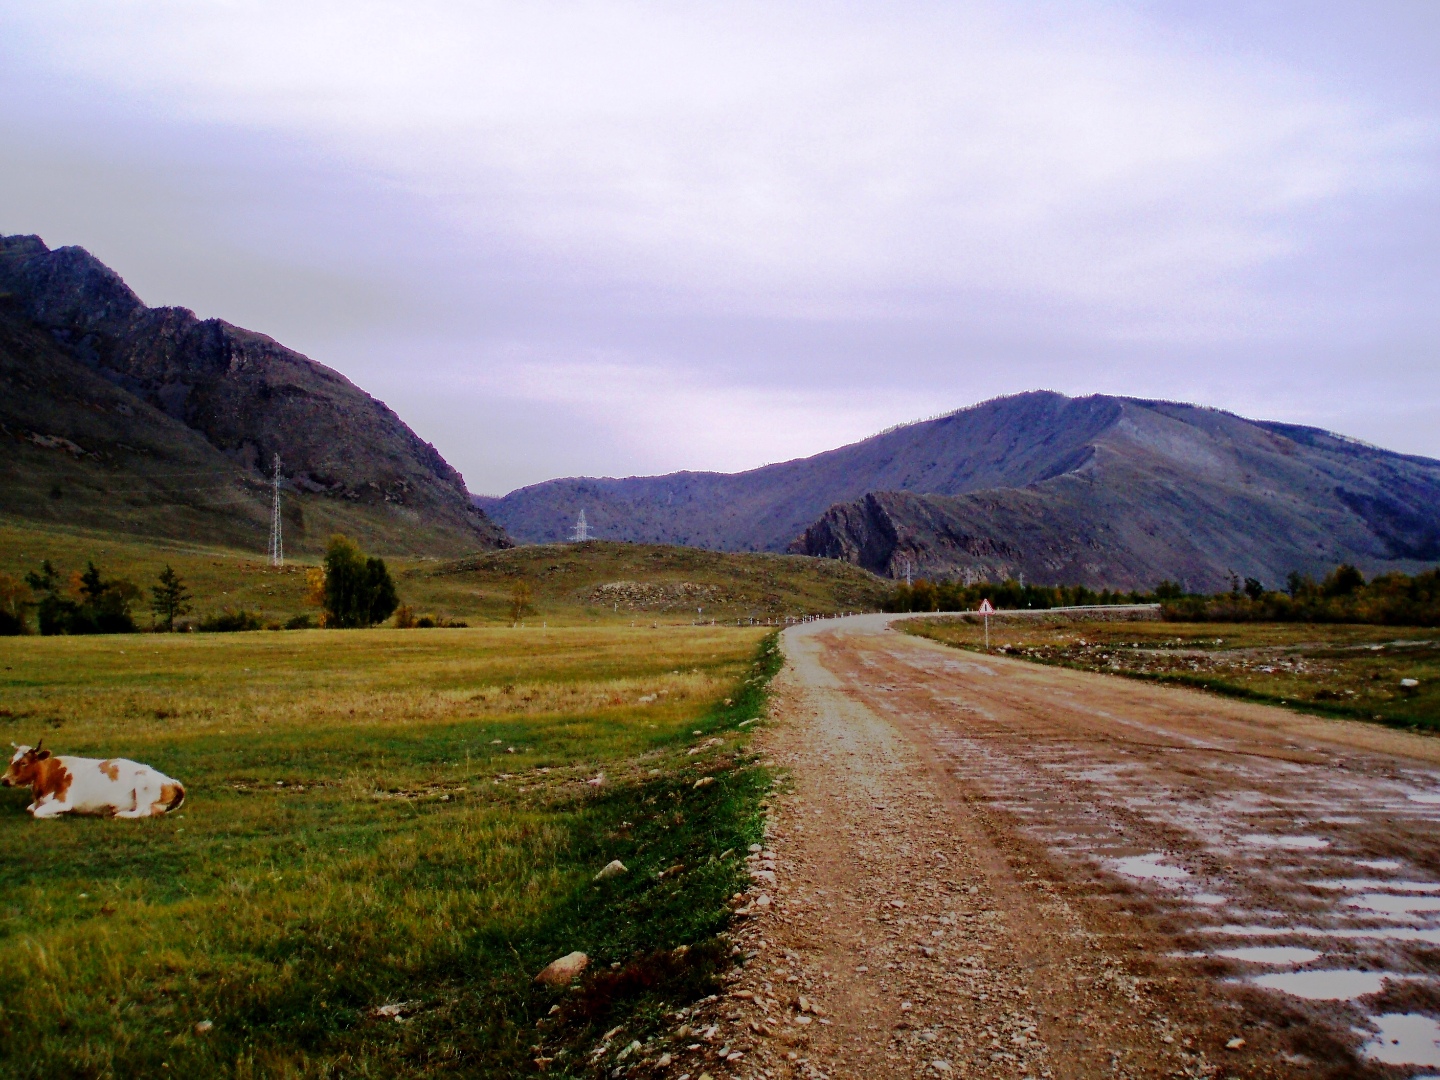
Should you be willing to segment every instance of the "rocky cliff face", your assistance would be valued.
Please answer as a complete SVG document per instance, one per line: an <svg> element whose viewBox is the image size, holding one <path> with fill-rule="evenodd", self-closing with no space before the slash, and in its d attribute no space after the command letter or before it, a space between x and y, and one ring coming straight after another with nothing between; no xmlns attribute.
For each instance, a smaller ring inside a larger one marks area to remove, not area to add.
<svg viewBox="0 0 1440 1080"><path fill-rule="evenodd" d="M184 308L147 308L116 273L79 247L49 250L37 236L0 237L0 293L8 294L11 323L29 321L68 359L136 400L144 417L152 410L200 436L242 475L257 479L268 473L275 454L282 458L282 473L295 492L366 510L377 521L388 512L398 528L407 523L431 534L448 534L447 547L489 548L509 544L503 532L471 503L462 478L433 447L419 439L390 409L335 372L261 335L216 319L200 320ZM11 416L24 427L24 416Z"/></svg>

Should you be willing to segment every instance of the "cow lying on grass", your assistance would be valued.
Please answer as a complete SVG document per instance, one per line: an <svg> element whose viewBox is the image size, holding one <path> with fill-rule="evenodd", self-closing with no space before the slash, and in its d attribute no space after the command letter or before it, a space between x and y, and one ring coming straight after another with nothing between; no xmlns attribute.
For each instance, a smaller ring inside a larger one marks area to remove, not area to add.
<svg viewBox="0 0 1440 1080"><path fill-rule="evenodd" d="M127 818L157 816L178 808L186 797L181 784L149 766L124 759L95 759L75 757L57 757L38 746L18 746L6 772L0 778L0 784L13 787L30 787L33 801L26 809L35 819L55 817L66 813L91 814Z"/></svg>

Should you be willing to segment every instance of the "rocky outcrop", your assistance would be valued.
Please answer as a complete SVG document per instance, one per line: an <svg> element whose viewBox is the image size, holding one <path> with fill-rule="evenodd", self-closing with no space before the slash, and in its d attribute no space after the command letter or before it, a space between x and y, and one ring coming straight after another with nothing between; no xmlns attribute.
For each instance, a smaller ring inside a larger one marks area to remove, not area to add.
<svg viewBox="0 0 1440 1080"><path fill-rule="evenodd" d="M243 474L258 479L266 475L278 453L284 475L294 491L393 514L396 520L424 522L427 529L447 531L473 549L508 545L509 539L470 499L462 478L431 445L418 438L394 412L335 372L259 334L216 319L201 320L185 308L148 308L115 272L78 246L50 250L37 236L0 237L0 292L9 296L12 309L44 333L66 356L156 412L198 434Z"/></svg>
<svg viewBox="0 0 1440 1080"><path fill-rule="evenodd" d="M1005 576L1024 559L1024 553L1005 537L975 532L978 523L955 511L951 502L902 492L871 492L855 503L834 505L789 546L789 553L844 560L884 576L903 576L907 563L913 572L936 572L942 566L951 571L944 576L976 577Z"/></svg>

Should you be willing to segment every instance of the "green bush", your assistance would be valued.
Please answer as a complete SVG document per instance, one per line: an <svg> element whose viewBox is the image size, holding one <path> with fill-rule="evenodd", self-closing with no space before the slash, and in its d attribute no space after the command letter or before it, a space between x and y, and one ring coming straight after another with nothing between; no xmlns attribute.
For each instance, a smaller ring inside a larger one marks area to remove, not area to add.
<svg viewBox="0 0 1440 1080"><path fill-rule="evenodd" d="M228 608L206 617L199 622L197 629L202 632L240 632L257 631L264 628L265 623L259 614L241 609Z"/></svg>
<svg viewBox="0 0 1440 1080"><path fill-rule="evenodd" d="M92 561L84 573L74 574L69 581L69 595L62 591L62 577L50 561L45 560L39 573L28 573L26 579L30 589L40 597L35 605L40 633L44 635L130 633L137 631L130 607L141 593L130 581L104 578Z"/></svg>

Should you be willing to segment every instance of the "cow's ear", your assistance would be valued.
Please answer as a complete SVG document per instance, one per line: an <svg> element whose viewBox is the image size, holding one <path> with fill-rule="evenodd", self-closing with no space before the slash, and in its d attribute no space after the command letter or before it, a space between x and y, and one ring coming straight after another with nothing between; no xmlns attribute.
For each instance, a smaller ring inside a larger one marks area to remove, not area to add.
<svg viewBox="0 0 1440 1080"><path fill-rule="evenodd" d="M50 750L41 750L36 753L36 760L44 760L49 758L52 756Z"/></svg>

